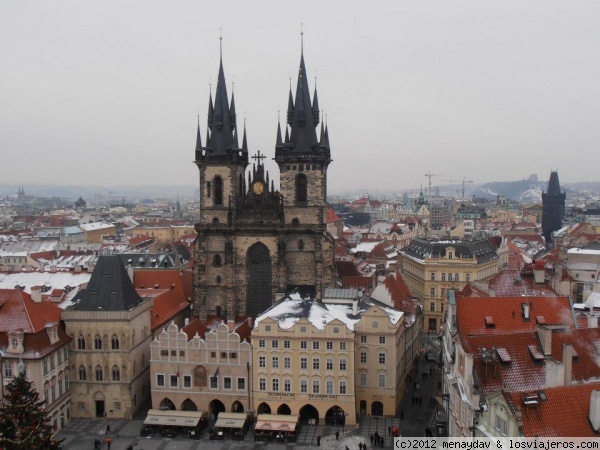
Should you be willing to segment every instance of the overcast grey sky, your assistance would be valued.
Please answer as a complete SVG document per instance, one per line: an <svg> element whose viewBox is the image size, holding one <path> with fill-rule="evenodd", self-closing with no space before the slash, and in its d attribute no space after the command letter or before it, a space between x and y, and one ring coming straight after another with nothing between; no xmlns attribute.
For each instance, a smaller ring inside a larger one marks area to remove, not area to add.
<svg viewBox="0 0 600 450"><path fill-rule="evenodd" d="M114 184L197 184L198 176L193 160L198 108L204 140L210 77L215 88L219 58L219 28L223 30L223 59L229 93L234 76L238 126L246 115L250 152L260 150L273 158L278 111L285 117L290 73L296 79L300 53L300 22L304 23L304 51L308 74L317 74L320 107L327 110L333 161L328 175L331 193L351 188L399 190L427 184L426 171L444 174L443 179L470 179L476 182L523 179L533 172L546 180L552 167L559 170L561 182L598 181L598 144L600 140L600 3L596 1L378 1L148 1L0 1L0 183ZM268 166L277 181L276 165Z"/></svg>

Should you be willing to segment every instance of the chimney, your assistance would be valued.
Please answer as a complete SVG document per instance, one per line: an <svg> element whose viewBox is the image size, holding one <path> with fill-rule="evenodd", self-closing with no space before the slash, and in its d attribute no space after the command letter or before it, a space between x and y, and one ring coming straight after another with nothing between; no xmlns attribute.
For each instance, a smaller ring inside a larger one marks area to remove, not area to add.
<svg viewBox="0 0 600 450"><path fill-rule="evenodd" d="M543 285L545 282L545 266L543 262L544 261L536 261L533 265L533 271L534 281L535 285Z"/></svg>
<svg viewBox="0 0 600 450"><path fill-rule="evenodd" d="M358 313L358 300L359 299L355 298L352 303L352 313L353 315L357 315Z"/></svg>
<svg viewBox="0 0 600 450"><path fill-rule="evenodd" d="M190 320L187 316L184 320L184 326L190 325L189 324Z"/></svg>
<svg viewBox="0 0 600 450"><path fill-rule="evenodd" d="M587 316L587 327L590 328L598 328L598 318L596 315L590 314L588 315Z"/></svg>
<svg viewBox="0 0 600 450"><path fill-rule="evenodd" d="M571 384L572 380L572 366L573 352L573 348L572 344L563 344L563 355L562 360L563 358L564 374L564 385L567 386Z"/></svg>
<svg viewBox="0 0 600 450"><path fill-rule="evenodd" d="M565 377L565 369L564 365L560 362L552 359L548 359L545 361L546 383L547 388L563 386Z"/></svg>
<svg viewBox="0 0 600 450"><path fill-rule="evenodd" d="M593 428L596 432L600 431L600 390L595 390L591 392L589 411L589 419Z"/></svg>
<svg viewBox="0 0 600 450"><path fill-rule="evenodd" d="M523 319L527 321L529 321L529 314L530 308L528 304L527 303L523 303L522 305L522 309Z"/></svg>
<svg viewBox="0 0 600 450"><path fill-rule="evenodd" d="M31 298L34 302L39 303L42 301L41 288L41 286L35 286L31 287Z"/></svg>
<svg viewBox="0 0 600 450"><path fill-rule="evenodd" d="M234 330L234 326L235 326L234 320L230 319L228 320L227 321L227 325L230 331L232 331Z"/></svg>
<svg viewBox="0 0 600 450"><path fill-rule="evenodd" d="M536 325L536 331L541 344L542 350L544 355L547 356L551 355L552 334L552 330L546 326Z"/></svg>

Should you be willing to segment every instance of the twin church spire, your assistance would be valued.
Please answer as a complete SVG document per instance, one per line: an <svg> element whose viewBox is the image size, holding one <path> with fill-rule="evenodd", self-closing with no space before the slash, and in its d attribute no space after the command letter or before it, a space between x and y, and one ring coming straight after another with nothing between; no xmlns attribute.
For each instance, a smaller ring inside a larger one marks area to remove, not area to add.
<svg viewBox="0 0 600 450"><path fill-rule="evenodd" d="M242 148L239 147L237 124L237 119L234 94L232 90L231 100L229 101L223 66L222 53L221 53L217 83L214 101L211 92L209 98L206 145L203 148L201 140L200 124L198 122L197 140L196 145L197 161L199 152L204 154L210 158L212 156L222 156L235 153L238 156L245 156L246 164L248 161L247 154L246 135L245 125L243 132L243 143ZM240 149L243 155L239 154Z"/></svg>
<svg viewBox="0 0 600 450"><path fill-rule="evenodd" d="M276 150L290 150L296 153L306 154L318 148L329 150L328 130L326 125L322 123L319 138L317 136L317 127L321 121L316 84L312 101L309 89L307 73L302 48L295 97L290 86L287 114L287 122L285 126L285 138L282 137L281 122L277 126ZM238 161L242 159L247 164L249 160L245 124L243 129L242 148L239 147L235 100L233 91L229 102L225 78L221 51L217 84L214 100L211 92L209 98L206 141L204 147L202 143L200 122L198 122L196 145L196 162L204 157L211 159L216 156L221 161L226 155L230 155Z"/></svg>

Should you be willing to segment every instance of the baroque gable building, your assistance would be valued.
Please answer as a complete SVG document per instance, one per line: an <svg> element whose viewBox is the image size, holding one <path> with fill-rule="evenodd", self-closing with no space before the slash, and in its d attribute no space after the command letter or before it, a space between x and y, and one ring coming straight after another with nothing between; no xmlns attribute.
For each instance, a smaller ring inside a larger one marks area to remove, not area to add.
<svg viewBox="0 0 600 450"><path fill-rule="evenodd" d="M252 156L256 161L247 172L250 161L245 125L240 147L234 96L228 97L222 58L220 62L217 86L214 101L211 93L208 110L208 129L204 146L198 124L195 160L200 172L200 222L195 225L197 236L194 245L194 315L204 320L211 314L231 318L241 315L255 317L293 288L321 300L323 290L334 284L333 239L326 229L327 170L331 161L327 126L321 124L319 138L317 134L320 117L316 88L311 100L303 54L300 63L295 98L290 87L286 122L283 135L281 123L277 127L275 159L280 171L280 189L276 190L263 163L264 155Z"/></svg>

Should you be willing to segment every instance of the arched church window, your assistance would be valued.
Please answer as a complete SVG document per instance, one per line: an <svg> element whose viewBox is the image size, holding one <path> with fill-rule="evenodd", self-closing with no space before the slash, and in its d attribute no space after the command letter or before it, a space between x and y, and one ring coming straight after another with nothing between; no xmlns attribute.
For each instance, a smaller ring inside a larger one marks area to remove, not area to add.
<svg viewBox="0 0 600 450"><path fill-rule="evenodd" d="M300 222L298 218L293 218L291 222L292 226L296 227L300 225Z"/></svg>
<svg viewBox="0 0 600 450"><path fill-rule="evenodd" d="M303 240L301 238L298 242L298 249L299 251L303 251L305 247L305 244Z"/></svg>
<svg viewBox="0 0 600 450"><path fill-rule="evenodd" d="M219 254L215 254L213 258L213 266L218 267L220 267L222 264L222 260L220 255Z"/></svg>
<svg viewBox="0 0 600 450"><path fill-rule="evenodd" d="M296 202L307 202L307 177L303 174L299 174L296 178Z"/></svg>
<svg viewBox="0 0 600 450"><path fill-rule="evenodd" d="M212 220L212 223L215 224L219 224L219 219L216 217L215 216Z"/></svg>
<svg viewBox="0 0 600 450"><path fill-rule="evenodd" d="M95 370L96 376L96 381L102 381L103 379L103 372L101 366L97 365Z"/></svg>
<svg viewBox="0 0 600 450"><path fill-rule="evenodd" d="M223 181L221 177L219 176L215 176L214 181L214 205L218 206L223 205Z"/></svg>
<svg viewBox="0 0 600 450"><path fill-rule="evenodd" d="M95 340L95 350L101 350L102 348L102 338L98 335L96 335Z"/></svg>

